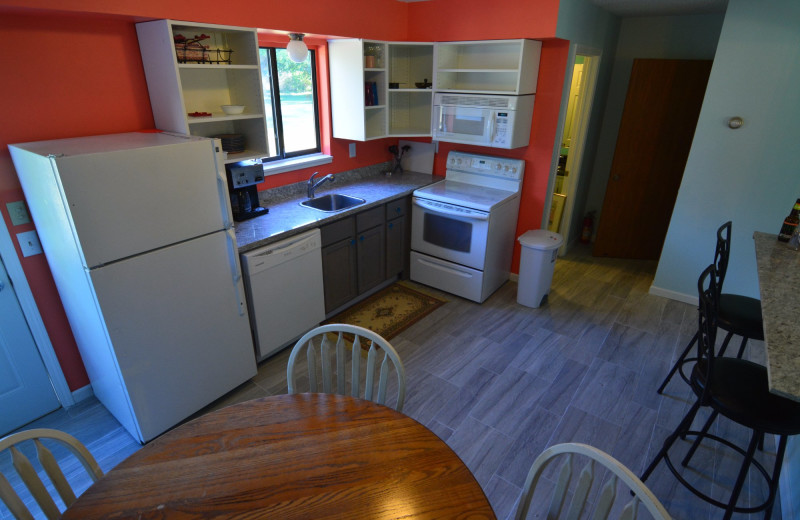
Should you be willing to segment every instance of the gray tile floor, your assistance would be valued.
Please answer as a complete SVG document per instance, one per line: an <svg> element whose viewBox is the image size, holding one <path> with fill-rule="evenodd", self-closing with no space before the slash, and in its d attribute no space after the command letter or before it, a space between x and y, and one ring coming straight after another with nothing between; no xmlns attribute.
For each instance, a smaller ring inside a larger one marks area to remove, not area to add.
<svg viewBox="0 0 800 520"><path fill-rule="evenodd" d="M570 441L588 443L612 454L639 475L693 401L689 387L677 376L660 397L655 390L679 351L692 336L696 325L696 307L648 294L657 263L594 258L581 248L558 260L548 304L536 310L516 304L516 284L510 281L481 305L446 294L447 303L391 340L406 366L407 394L404 413L426 425L450 445L475 474L501 520L512 513L530 465L537 454L552 444ZM60 410L28 427L52 426L70 431L84 441L107 471L138 447L95 400L67 410ZM721 448L703 446L684 475L715 496L722 496L731 488L739 460ZM709 519L721 517L721 513L684 490L662 463L647 483L675 519ZM287 350L261 364L258 375L202 412L257 397L286 392L285 373ZM713 426L717 434L745 445L748 432L722 418ZM765 492L758 478L750 476L744 500L758 500ZM762 457L769 469L774 462L774 443L769 439ZM750 358L763 360L763 344L754 341L749 348ZM681 450L689 445L679 441Z"/></svg>

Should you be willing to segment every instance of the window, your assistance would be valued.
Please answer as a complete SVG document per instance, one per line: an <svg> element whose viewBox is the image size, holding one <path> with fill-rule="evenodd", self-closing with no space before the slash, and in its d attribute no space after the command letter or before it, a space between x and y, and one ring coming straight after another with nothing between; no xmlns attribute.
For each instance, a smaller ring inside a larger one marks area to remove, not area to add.
<svg viewBox="0 0 800 520"><path fill-rule="evenodd" d="M269 157L263 158L265 162L291 158L320 152L319 116L318 112L315 52L311 49L304 63L296 63L290 60L285 48L260 48L259 53L263 83L268 135Z"/></svg>

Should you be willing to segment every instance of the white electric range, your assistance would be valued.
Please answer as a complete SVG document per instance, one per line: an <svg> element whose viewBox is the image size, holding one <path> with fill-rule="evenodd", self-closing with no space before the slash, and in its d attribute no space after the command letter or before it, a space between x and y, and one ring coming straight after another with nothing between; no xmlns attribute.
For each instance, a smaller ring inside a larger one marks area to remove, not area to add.
<svg viewBox="0 0 800 520"><path fill-rule="evenodd" d="M482 155L451 151L448 156L445 180L414 191L412 213L411 265L410 276L413 280L477 302L482 302L505 282L509 277L524 170L524 160Z"/></svg>

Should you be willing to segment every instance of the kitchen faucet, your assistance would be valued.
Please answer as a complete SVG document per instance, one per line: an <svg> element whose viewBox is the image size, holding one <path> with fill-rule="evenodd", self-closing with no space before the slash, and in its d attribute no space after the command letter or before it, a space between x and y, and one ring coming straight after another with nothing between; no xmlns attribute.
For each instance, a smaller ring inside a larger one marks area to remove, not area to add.
<svg viewBox="0 0 800 520"><path fill-rule="evenodd" d="M307 183L307 198L312 199L315 197L314 192L317 187L321 184L327 181L334 182L335 178L331 173L314 182L314 178L320 172L314 172L311 176Z"/></svg>

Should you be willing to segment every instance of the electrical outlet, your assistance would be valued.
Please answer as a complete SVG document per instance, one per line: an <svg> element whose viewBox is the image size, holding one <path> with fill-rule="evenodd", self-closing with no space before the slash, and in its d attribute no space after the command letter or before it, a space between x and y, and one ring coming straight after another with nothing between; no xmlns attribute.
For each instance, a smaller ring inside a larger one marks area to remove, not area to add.
<svg viewBox="0 0 800 520"><path fill-rule="evenodd" d="M356 157L356 143L350 143L349 146L349 157L352 158Z"/></svg>
<svg viewBox="0 0 800 520"><path fill-rule="evenodd" d="M42 248L35 230L31 231L18 233L17 236L23 257L26 257L43 253Z"/></svg>
<svg viewBox="0 0 800 520"><path fill-rule="evenodd" d="M6 203L12 225L16 226L28 223L31 221L24 201L16 201Z"/></svg>

